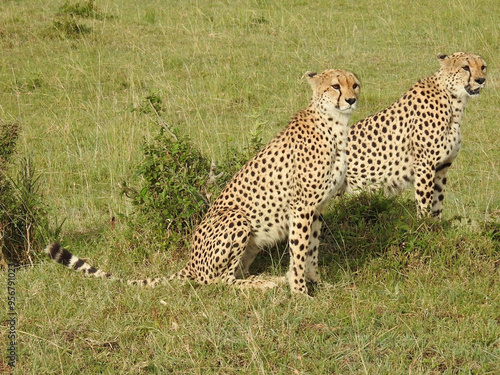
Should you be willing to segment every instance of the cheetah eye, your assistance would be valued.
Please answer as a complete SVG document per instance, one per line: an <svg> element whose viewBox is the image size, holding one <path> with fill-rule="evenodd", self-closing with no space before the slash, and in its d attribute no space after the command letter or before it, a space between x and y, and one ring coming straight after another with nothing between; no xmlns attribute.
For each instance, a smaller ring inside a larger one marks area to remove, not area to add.
<svg viewBox="0 0 500 375"><path fill-rule="evenodd" d="M340 85L339 84L335 84L331 86L332 88L336 90L340 90Z"/></svg>
<svg viewBox="0 0 500 375"><path fill-rule="evenodd" d="M483 72L486 68L486 67L484 64L481 68L482 71L483 69Z"/></svg>
<svg viewBox="0 0 500 375"><path fill-rule="evenodd" d="M354 84L353 87L353 89L356 89L360 86L358 84Z"/></svg>
<svg viewBox="0 0 500 375"><path fill-rule="evenodd" d="M462 69L468 72L470 72L470 68L467 64L466 66L463 66Z"/></svg>

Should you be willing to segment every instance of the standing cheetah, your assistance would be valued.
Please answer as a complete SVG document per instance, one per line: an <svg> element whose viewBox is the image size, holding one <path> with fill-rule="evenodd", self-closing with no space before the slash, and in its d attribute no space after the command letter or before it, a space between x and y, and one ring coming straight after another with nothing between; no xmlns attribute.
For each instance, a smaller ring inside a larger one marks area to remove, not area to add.
<svg viewBox="0 0 500 375"><path fill-rule="evenodd" d="M317 268L319 237L321 224L319 216L325 204L343 184L347 165L345 151L347 144L348 121L352 112L357 106L360 84L354 73L338 70L327 70L320 74L307 72L306 77L313 91L312 98L307 108L297 113L282 132L273 139L233 177L213 204L194 233L190 260L186 266L168 279L191 279L203 284L210 284L218 281L240 287L259 287L264 288L276 286L272 281L247 278L249 267L261 249L289 237L290 263L288 279L292 292L307 294L306 281L318 282ZM55 243L45 249L50 257L68 267L99 277L111 278L112 276L94 268ZM139 281L126 281L130 284L155 285L169 278L158 278Z"/></svg>
<svg viewBox="0 0 500 375"><path fill-rule="evenodd" d="M383 188L386 194L400 192L413 182L415 186L415 195L419 217L431 215L441 220L442 208L447 171L458 154L461 143L460 124L468 99L478 95L485 84L486 64L481 56L461 52L448 55L438 55L441 67L435 74L418 82L400 99L382 111L356 123L350 127L347 152L348 168L343 189L348 193L367 188L372 189Z"/></svg>

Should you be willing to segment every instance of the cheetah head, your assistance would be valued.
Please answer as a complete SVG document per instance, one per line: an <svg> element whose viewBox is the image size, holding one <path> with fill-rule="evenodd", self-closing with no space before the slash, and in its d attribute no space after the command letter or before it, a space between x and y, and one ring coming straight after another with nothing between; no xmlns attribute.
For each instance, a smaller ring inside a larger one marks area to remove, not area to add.
<svg viewBox="0 0 500 375"><path fill-rule="evenodd" d="M448 56L443 54L437 56L441 64L440 72L443 74L448 91L458 97L470 97L477 96L482 88L485 86L486 78L486 63L480 56L462 52L458 52Z"/></svg>
<svg viewBox="0 0 500 375"><path fill-rule="evenodd" d="M346 115L350 115L357 106L358 99L360 91L360 83L356 76L351 72L340 70L327 70L319 74L312 72L306 72L305 75L313 91L312 102L322 113L328 116L332 116L339 112Z"/></svg>

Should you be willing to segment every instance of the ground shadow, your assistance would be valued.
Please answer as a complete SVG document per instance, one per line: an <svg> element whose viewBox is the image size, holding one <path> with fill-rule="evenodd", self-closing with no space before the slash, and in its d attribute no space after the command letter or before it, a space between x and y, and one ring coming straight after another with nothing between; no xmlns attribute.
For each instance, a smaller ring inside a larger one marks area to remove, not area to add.
<svg viewBox="0 0 500 375"><path fill-rule="evenodd" d="M416 247L422 247L422 240L425 233L442 230L444 224L426 220L417 220L415 204L411 198L398 196L392 197L386 197L378 192L367 192L354 196L345 196L334 199L328 206L322 218L323 222L320 241L319 264L323 274L326 270L328 279L336 279L339 272L354 272L366 262L388 251L410 251ZM281 275L285 274L288 268L289 260L287 244L283 243L261 252L252 266L252 273L276 274Z"/></svg>

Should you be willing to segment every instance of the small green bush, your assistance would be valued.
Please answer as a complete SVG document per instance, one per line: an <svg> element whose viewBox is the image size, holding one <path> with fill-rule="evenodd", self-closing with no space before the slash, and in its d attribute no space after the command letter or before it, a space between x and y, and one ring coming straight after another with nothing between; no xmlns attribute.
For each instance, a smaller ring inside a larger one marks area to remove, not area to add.
<svg viewBox="0 0 500 375"><path fill-rule="evenodd" d="M165 129L161 128L159 133L152 142L144 147L144 160L139 166L137 173L143 180L143 187L138 190L129 188L124 191L141 213L147 217L152 225L157 226L166 231L174 231L183 233L190 232L194 226L198 223L206 211L210 202L207 196L210 188L207 183L210 170L210 164L207 159L202 156L199 151L193 148L188 139L173 138L165 135Z"/></svg>
<svg viewBox="0 0 500 375"><path fill-rule="evenodd" d="M124 182L122 192L130 199L136 210L130 221L132 238L145 238L157 248L180 248L187 244L195 227L199 224L212 202L233 174L216 170L215 164L202 155L200 151L195 148L188 137L182 136L176 131L170 131L166 126L161 126L158 134L150 143L145 145L143 151L145 157L139 165L135 175L141 178L141 184L140 188L130 187Z"/></svg>
<svg viewBox="0 0 500 375"><path fill-rule="evenodd" d="M132 187L124 182L122 186L122 193L126 195L137 209L131 222L133 236L147 237L159 247L179 247L189 242L193 230L200 222L210 206L226 184L248 159L252 157L262 146L261 131L259 127L250 137L249 145L241 153L230 147L224 160L218 165L211 161L192 145L189 137L181 135L177 130L171 131L161 118L163 108L161 100L155 93L145 97L144 103L138 108L133 109L144 115L155 114L159 124L159 133L150 143L145 145L143 151L144 157L134 176L142 178L142 186L138 188Z"/></svg>

